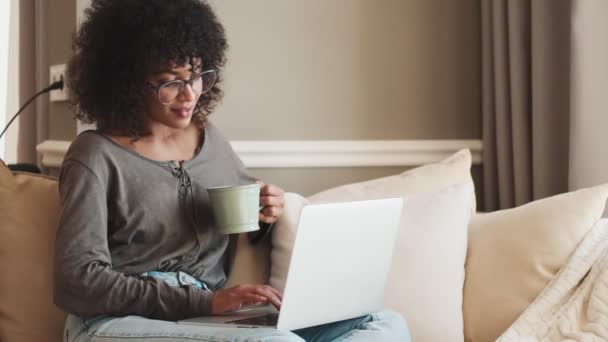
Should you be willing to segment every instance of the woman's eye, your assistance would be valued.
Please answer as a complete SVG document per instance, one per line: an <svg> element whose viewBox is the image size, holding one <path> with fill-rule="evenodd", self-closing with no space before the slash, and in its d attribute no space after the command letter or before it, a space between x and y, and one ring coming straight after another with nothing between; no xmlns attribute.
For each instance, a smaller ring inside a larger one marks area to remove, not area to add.
<svg viewBox="0 0 608 342"><path fill-rule="evenodd" d="M179 88L181 86L181 82L167 82L169 83L164 83L163 86L164 87Z"/></svg>

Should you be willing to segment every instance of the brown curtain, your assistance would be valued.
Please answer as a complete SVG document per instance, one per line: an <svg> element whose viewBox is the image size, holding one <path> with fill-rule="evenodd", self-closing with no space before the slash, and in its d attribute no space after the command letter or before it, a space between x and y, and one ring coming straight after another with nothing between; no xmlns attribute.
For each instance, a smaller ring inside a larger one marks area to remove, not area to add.
<svg viewBox="0 0 608 342"><path fill-rule="evenodd" d="M570 60L571 0L481 0L482 94L481 104L483 125L484 197L484 210L489 211L517 206L536 199L567 191L568 181Z"/></svg>

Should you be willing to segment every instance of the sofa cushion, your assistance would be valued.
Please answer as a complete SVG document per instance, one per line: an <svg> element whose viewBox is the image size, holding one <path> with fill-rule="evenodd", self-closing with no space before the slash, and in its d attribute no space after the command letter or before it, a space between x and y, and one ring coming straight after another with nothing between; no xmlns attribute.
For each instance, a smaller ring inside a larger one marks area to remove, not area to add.
<svg viewBox="0 0 608 342"><path fill-rule="evenodd" d="M230 274L224 287L230 287L241 284L268 284L270 273L270 241L264 240L256 244L252 244L249 240L247 233L243 233L235 236L236 239L235 254L232 264Z"/></svg>
<svg viewBox="0 0 608 342"><path fill-rule="evenodd" d="M305 199L297 194L286 194L286 210L275 226L272 241L270 284L282 291L284 286L301 210L304 205L322 203L402 197L406 200L400 225L400 230L386 293L386 306L400 312L407 318L413 338L417 341L463 341L462 295L464 278L464 266L467 244L467 228L474 201L474 189L470 174L470 153L464 150L441 162L427 165L396 175L365 182L330 189Z"/></svg>
<svg viewBox="0 0 608 342"><path fill-rule="evenodd" d="M608 194L608 184L542 199L516 208L478 215L473 218L469 228L469 247L467 259L464 300L465 336L467 342L496 340L516 319L538 295L566 262L584 236L600 218L603 212Z"/></svg>
<svg viewBox="0 0 608 342"><path fill-rule="evenodd" d="M307 199L296 193L288 193L285 193L285 202L283 215L277 221L272 232L271 267L269 284L282 293L284 289L285 284L297 231L300 215L302 208L310 203Z"/></svg>
<svg viewBox="0 0 608 342"><path fill-rule="evenodd" d="M413 340L418 341L463 341L462 297L464 280L464 267L467 245L467 228L470 216L470 201L473 196L473 184L469 182L449 187L436 193L402 196L405 200L391 268L388 278L384 305L401 313L408 321ZM271 268L270 285L283 292L301 210L309 202L300 195L289 193L286 196L286 210L275 226L272 237Z"/></svg>
<svg viewBox="0 0 608 342"><path fill-rule="evenodd" d="M53 178L42 175L18 172L13 174L0 160L0 269L3 273L0 277L0 340L9 342L44 341L61 341L65 314L53 304L52 286L55 233L59 214L58 182Z"/></svg>
<svg viewBox="0 0 608 342"><path fill-rule="evenodd" d="M475 195L472 181L449 187L441 191L430 194L421 194L409 196L404 206L398 237L386 288L385 301L386 307L398 311L407 319L413 341L464 341L463 325L463 290L465 275L464 267L467 249L467 229L471 215L470 206L471 198Z"/></svg>

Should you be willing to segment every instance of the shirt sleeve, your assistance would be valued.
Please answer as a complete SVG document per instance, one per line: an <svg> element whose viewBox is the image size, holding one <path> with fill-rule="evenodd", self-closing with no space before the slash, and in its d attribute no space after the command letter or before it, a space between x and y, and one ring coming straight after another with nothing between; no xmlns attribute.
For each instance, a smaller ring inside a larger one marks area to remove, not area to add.
<svg viewBox="0 0 608 342"><path fill-rule="evenodd" d="M111 315L116 316L137 315L155 319L174 320L210 314L213 293L190 286L174 287L158 279L125 274L113 269L108 245L107 230L108 222L107 187L93 171L79 161L67 160L62 167L59 186L62 209L56 239L54 293L55 304L66 311L84 317L91 317L99 315Z"/></svg>

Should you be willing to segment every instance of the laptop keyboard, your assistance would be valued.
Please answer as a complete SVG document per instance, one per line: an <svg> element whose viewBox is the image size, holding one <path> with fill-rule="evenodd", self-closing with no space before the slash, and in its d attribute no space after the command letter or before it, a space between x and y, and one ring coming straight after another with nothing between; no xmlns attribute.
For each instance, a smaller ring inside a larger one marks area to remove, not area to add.
<svg viewBox="0 0 608 342"><path fill-rule="evenodd" d="M271 326L276 326L278 321L278 312L269 314L242 319L225 322L227 323L242 324L250 325Z"/></svg>

